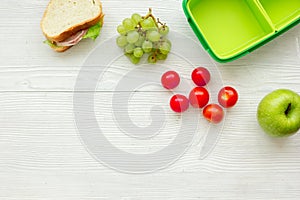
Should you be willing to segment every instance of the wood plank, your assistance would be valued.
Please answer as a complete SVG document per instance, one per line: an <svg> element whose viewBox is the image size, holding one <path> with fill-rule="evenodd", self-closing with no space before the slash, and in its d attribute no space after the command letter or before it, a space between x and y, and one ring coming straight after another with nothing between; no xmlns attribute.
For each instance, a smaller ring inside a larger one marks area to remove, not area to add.
<svg viewBox="0 0 300 200"><path fill-rule="evenodd" d="M8 166L25 170L52 170L63 169L69 171L84 169L101 170L107 171L108 169L101 165L88 154L80 141L73 114L72 93L27 92L25 93L1 93L0 126L0 166ZM172 166L163 171L170 172L184 171L189 172L195 172L204 170L210 172L244 172L248 171L252 172L264 170L270 172L297 172L300 167L300 159L297 155L299 151L299 137L295 136L285 140L272 140L261 131L256 121L255 113L256 103L247 104L247 100L243 100L239 103L249 107L238 107L229 111L222 129L219 142L210 156L203 160L199 160L199 153L203 143L203 138L207 132L210 125L193 108L187 112L185 117L199 117L199 123L191 146L186 154ZM112 93L102 93L95 94L95 113L99 124L106 137L116 146L133 153L149 153L157 151L170 143L178 133L179 128L183 125L180 116L171 112L167 105L168 94L159 94L161 98L157 98L157 93L143 92L133 95L132 100L128 105L129 109L128 114L135 125L142 127L148 126L151 121L150 110L153 105L161 106L164 111L165 123L160 133L151 139L141 140L130 137L121 130L132 125L121 122L117 125L112 108L117 108L119 112L127 112L127 105L112 105L111 100L113 98ZM191 122L183 126L190 126L196 125Z"/></svg>
<svg viewBox="0 0 300 200"><path fill-rule="evenodd" d="M173 174L166 174L158 173L158 174L134 176L131 175L111 173L109 174L98 171L90 172L83 170L77 173L56 171L46 172L37 171L24 173L24 171L13 170L15 176L8 176L4 173L4 178L9 184L6 190L2 190L0 185L1 195L10 200L23 199L31 199L35 200L40 199L94 199L107 199L138 200L142 199L149 200L154 198L159 199L175 200L178 199L197 200L202 199L223 199L227 200L236 199L253 199L257 200L270 199L281 199L285 200L292 199L297 199L298 193L299 179L297 180L293 173L287 173L283 175L279 173L262 173L260 177L253 173L236 173L232 174L224 173L206 173L202 172L196 173L188 173L184 172ZM13 179L16 184L11 185Z"/></svg>
<svg viewBox="0 0 300 200"><path fill-rule="evenodd" d="M0 92L18 91L22 92L29 91L56 91L73 92L79 72L83 69L83 77L88 81L94 81L98 83L95 91L130 91L130 84L137 84L136 91L154 91L167 92L160 85L160 78L163 73L168 70L174 70L180 73L182 80L182 84L174 91L180 91L187 94L193 85L189 75L195 66L182 62L170 67L167 63L153 66L132 66L124 65L125 57L123 61L107 67L84 67L82 68L74 66L37 66L33 67L21 66L17 67L1 66L0 71ZM242 92L258 90L270 91L276 88L281 87L290 88L299 91L297 86L300 69L298 65L279 64L257 65L252 64L250 65L236 65L220 67L212 65L204 65L211 71L212 77L212 81L207 87L212 90L217 90L224 84L235 86ZM102 77L94 77L95 72L99 72L103 70ZM87 86L82 88L86 91L93 91L86 82ZM120 88L121 83L129 85ZM148 83L148 86L138 85L143 83Z"/></svg>

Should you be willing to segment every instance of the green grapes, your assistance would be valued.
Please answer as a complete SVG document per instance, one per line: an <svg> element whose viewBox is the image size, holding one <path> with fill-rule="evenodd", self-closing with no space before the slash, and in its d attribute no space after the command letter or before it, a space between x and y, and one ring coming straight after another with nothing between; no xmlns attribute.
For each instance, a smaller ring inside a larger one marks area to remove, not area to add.
<svg viewBox="0 0 300 200"><path fill-rule="evenodd" d="M166 55L170 52L171 48L170 44L167 42L162 42L159 48L159 49L161 53Z"/></svg>
<svg viewBox="0 0 300 200"><path fill-rule="evenodd" d="M138 64L143 56L148 53L148 63L155 63L160 60L166 60L171 49L171 42L167 38L169 31L169 27L161 22L153 16L151 8L149 12L146 16L142 16L137 13L132 14L130 18L125 18L120 25L117 26L117 31L119 35L116 40L117 45L124 50L125 54L133 64Z"/></svg>
<svg viewBox="0 0 300 200"><path fill-rule="evenodd" d="M132 44L127 44L124 49L125 53L129 54L133 53L135 46Z"/></svg>
<svg viewBox="0 0 300 200"><path fill-rule="evenodd" d="M122 35L118 37L116 43L117 41L117 45L120 47L125 47L123 46L127 45L127 40L126 36Z"/></svg>
<svg viewBox="0 0 300 200"><path fill-rule="evenodd" d="M144 52L142 49L143 48L138 47L134 49L133 54L135 57L139 58L143 56Z"/></svg>
<svg viewBox="0 0 300 200"><path fill-rule="evenodd" d="M133 55L135 54L130 54L129 57L130 61L134 64L138 64L140 60L141 59L135 56Z"/></svg>
<svg viewBox="0 0 300 200"><path fill-rule="evenodd" d="M168 34L169 32L169 27L168 26L164 26L160 29L159 33L160 31L160 34L164 36Z"/></svg>
<svg viewBox="0 0 300 200"><path fill-rule="evenodd" d="M141 20L142 18L140 14L136 13L132 14L131 19L135 22L133 23L138 24Z"/></svg>
<svg viewBox="0 0 300 200"><path fill-rule="evenodd" d="M130 31L129 33L128 31L127 38L128 43L132 44L137 42L139 38L139 33L135 31Z"/></svg>
<svg viewBox="0 0 300 200"><path fill-rule="evenodd" d="M134 43L136 45L134 46L141 47L144 41L145 41L145 37L144 37L140 35L139 39L137 39L139 40Z"/></svg>
<svg viewBox="0 0 300 200"><path fill-rule="evenodd" d="M151 55L149 55L148 60L149 63L156 63L157 59L155 55L153 54Z"/></svg>
<svg viewBox="0 0 300 200"><path fill-rule="evenodd" d="M143 51L146 53L147 53L151 52L153 47L153 43L147 40L143 42L142 47Z"/></svg>
<svg viewBox="0 0 300 200"><path fill-rule="evenodd" d="M127 31L123 25L119 25L117 28L117 32L121 35L125 35L127 32Z"/></svg>
<svg viewBox="0 0 300 200"><path fill-rule="evenodd" d="M148 18L141 21L141 26L144 30L148 30L152 28L156 27L154 20L152 18Z"/></svg>
<svg viewBox="0 0 300 200"><path fill-rule="evenodd" d="M168 55L167 54L163 54L160 52L156 54L157 61L158 60L166 60Z"/></svg>
<svg viewBox="0 0 300 200"><path fill-rule="evenodd" d="M127 18L123 20L122 24L124 27L126 31L134 30L135 28L135 23L129 18Z"/></svg>
<svg viewBox="0 0 300 200"><path fill-rule="evenodd" d="M161 36L160 33L159 33L156 31L149 31L151 32L147 35L149 40L153 42L158 42L159 41Z"/></svg>

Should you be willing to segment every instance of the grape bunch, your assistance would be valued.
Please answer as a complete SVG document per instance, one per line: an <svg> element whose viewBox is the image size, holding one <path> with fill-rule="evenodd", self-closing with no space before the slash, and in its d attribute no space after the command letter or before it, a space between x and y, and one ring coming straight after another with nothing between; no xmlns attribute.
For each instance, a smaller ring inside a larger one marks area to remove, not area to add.
<svg viewBox="0 0 300 200"><path fill-rule="evenodd" d="M124 49L124 53L130 60L134 64L138 64L143 56L144 54L148 55L148 63L155 63L159 60L165 60L167 57L171 49L171 42L166 38L169 32L169 28L166 24L161 22L157 17L157 19L153 16L151 8L146 16L142 16L137 13L132 14L131 18L126 18L121 22L123 23L117 26L117 31L120 35L117 37L116 42L119 47Z"/></svg>

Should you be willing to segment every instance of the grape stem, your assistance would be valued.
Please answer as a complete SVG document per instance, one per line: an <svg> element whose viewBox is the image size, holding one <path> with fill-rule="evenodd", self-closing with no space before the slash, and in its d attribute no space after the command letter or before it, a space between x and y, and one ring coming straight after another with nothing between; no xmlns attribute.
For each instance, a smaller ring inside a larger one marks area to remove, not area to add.
<svg viewBox="0 0 300 200"><path fill-rule="evenodd" d="M152 11L152 10L153 9L149 8L149 11L147 15L142 17L142 19L146 19L150 17L152 18L155 23L155 25L158 29L160 24L161 25L163 29L164 28L166 27L166 23L162 23L159 19L158 17L157 19L153 16ZM141 23L139 21L138 26L138 32L141 32L145 37L146 35L146 31L143 31Z"/></svg>
<svg viewBox="0 0 300 200"><path fill-rule="evenodd" d="M147 19L147 18L151 17L155 23L155 24L158 29L158 22L155 17L154 17L152 13L152 9L150 8L149 7L149 11L147 15L143 17L143 19Z"/></svg>
<svg viewBox="0 0 300 200"><path fill-rule="evenodd" d="M153 53L152 55L156 61L156 57L159 52L159 49L156 49Z"/></svg>
<svg viewBox="0 0 300 200"><path fill-rule="evenodd" d="M162 23L159 19L158 17L157 19L157 23L161 25L162 25L163 29L164 28L166 27L166 23Z"/></svg>

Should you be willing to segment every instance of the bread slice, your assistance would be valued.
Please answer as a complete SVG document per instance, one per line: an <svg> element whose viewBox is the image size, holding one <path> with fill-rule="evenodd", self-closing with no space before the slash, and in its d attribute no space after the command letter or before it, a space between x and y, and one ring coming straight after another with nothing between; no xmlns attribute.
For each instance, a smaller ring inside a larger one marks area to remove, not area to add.
<svg viewBox="0 0 300 200"><path fill-rule="evenodd" d="M51 46L51 48L57 52L63 52L72 47L73 46Z"/></svg>
<svg viewBox="0 0 300 200"><path fill-rule="evenodd" d="M41 22L41 28L45 37L49 40L53 42L60 42L65 40L82 29L86 29L96 24L103 19L102 6L100 0L50 0ZM69 48L62 47L58 47L56 51L64 51ZM53 49L56 50L56 48Z"/></svg>

